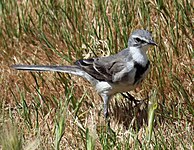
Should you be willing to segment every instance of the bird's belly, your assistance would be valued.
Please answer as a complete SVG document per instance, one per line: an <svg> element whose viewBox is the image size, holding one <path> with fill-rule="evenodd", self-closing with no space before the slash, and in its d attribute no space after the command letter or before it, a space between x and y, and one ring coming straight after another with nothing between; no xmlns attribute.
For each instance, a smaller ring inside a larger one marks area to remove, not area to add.
<svg viewBox="0 0 194 150"><path fill-rule="evenodd" d="M106 82L102 81L103 82L99 82L96 86L96 90L99 94L104 93L104 94L113 95L117 93L126 92L130 91L136 88L136 85L134 85L130 83L130 84L125 82L115 83Z"/></svg>
<svg viewBox="0 0 194 150"><path fill-rule="evenodd" d="M146 73L143 73L139 79L135 82L135 80L126 80L121 82L113 83L109 83L110 87L111 87L110 93L113 94L125 92L128 92L135 89L138 85L142 83L142 82L145 78L147 75L149 71L149 69L144 72Z"/></svg>
<svg viewBox="0 0 194 150"><path fill-rule="evenodd" d="M127 92L135 89L143 80L147 75L149 71L149 69L147 69L144 73L140 75L140 76L136 81L135 78L135 72L131 73L123 78L123 80L119 82L116 82L112 83L114 82L101 81L97 83L95 87L97 92L100 94L101 93L105 93L109 95L113 95L117 93Z"/></svg>

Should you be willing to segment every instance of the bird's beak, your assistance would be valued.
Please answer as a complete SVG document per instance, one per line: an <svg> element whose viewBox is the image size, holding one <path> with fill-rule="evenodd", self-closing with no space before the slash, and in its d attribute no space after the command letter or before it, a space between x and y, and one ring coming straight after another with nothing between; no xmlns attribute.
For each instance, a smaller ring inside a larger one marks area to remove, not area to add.
<svg viewBox="0 0 194 150"><path fill-rule="evenodd" d="M159 46L152 40L150 40L148 44L156 46Z"/></svg>

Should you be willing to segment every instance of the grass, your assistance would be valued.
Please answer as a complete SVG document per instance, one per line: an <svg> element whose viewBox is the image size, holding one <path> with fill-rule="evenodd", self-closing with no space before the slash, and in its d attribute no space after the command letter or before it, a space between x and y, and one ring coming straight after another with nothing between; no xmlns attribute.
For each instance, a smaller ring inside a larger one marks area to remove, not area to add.
<svg viewBox="0 0 194 150"><path fill-rule="evenodd" d="M194 131L194 105L193 101L194 97L193 86L193 40L194 36L193 23L194 17L193 8L194 3L189 0L152 1L144 0L128 1L124 0L114 1L78 1L74 0L70 1L62 0L55 1L51 0L44 1L26 0L1 0L0 5L0 81L1 87L0 96L0 127L1 149L194 149ZM102 110L102 101L89 84L82 79L74 76L58 73L37 73L21 72L12 70L10 66L14 64L62 64L66 65L71 64L77 59L99 56L106 56L116 53L127 46L127 42L129 34L136 29L146 29L151 30L155 40L160 45L156 48L150 49L148 53L152 66L150 74L140 87L131 92L134 96L141 99L150 96L155 105L148 107L151 118L149 118L149 128L147 128L147 103L141 102L136 108L129 103L119 94L115 96L111 102L111 128L114 132L107 132L106 125L104 121Z"/></svg>

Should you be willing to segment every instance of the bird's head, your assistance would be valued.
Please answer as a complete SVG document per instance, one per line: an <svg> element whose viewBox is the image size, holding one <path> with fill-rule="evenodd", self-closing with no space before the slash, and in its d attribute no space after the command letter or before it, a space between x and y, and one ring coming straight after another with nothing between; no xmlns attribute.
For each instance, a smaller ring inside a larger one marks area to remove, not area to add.
<svg viewBox="0 0 194 150"><path fill-rule="evenodd" d="M135 30L131 35L129 38L128 43L128 47L135 47L140 48L146 51L147 51L148 47L152 45L157 46L157 45L154 41L150 32L146 30Z"/></svg>

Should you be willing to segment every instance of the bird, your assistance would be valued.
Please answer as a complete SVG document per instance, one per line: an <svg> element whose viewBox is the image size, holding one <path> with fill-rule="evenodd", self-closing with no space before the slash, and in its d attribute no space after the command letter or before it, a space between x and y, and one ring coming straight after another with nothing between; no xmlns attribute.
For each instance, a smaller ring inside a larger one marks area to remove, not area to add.
<svg viewBox="0 0 194 150"><path fill-rule="evenodd" d="M23 65L19 64L10 66L16 70L37 71L48 71L61 72L76 75L81 77L88 81L94 87L97 92L101 97L103 101L103 105L104 117L108 119L109 113L108 111L110 99L116 94L119 93L128 92L135 89L145 78L148 74L150 70L150 62L146 53L150 46L157 46L156 42L153 40L151 32L142 29L138 29L133 31L128 40L128 47L117 53L113 55L102 57L97 57L86 59L82 59L78 60L72 65L67 66L61 65L62 66L56 65L51 66L45 65Z"/></svg>

